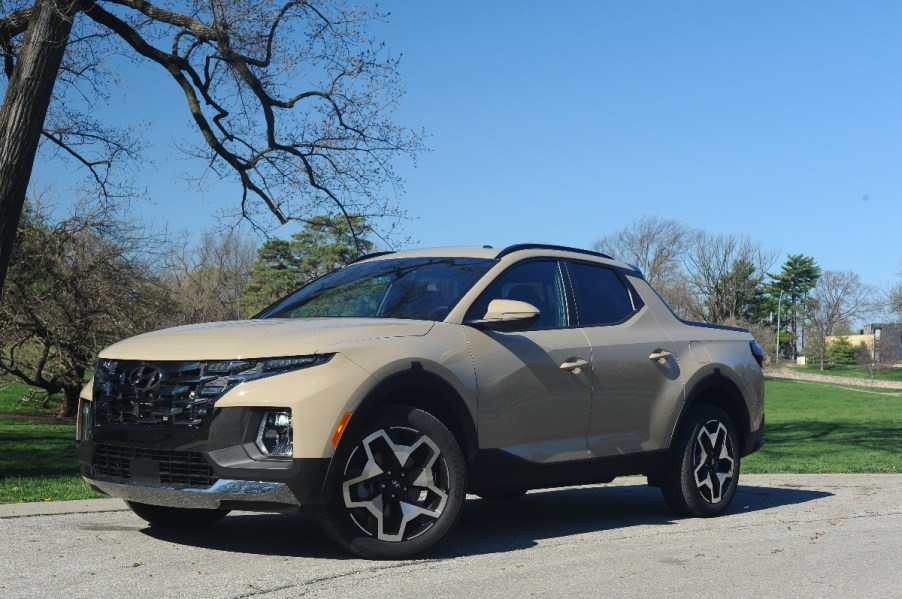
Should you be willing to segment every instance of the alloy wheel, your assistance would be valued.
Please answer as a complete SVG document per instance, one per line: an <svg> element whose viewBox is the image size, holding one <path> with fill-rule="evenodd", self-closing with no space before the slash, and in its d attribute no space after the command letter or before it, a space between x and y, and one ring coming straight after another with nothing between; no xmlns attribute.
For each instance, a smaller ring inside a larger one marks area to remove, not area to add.
<svg viewBox="0 0 902 599"><path fill-rule="evenodd" d="M717 504L721 502L734 479L736 463L734 449L728 430L724 424L717 420L709 420L700 428L695 440L693 448L693 468L694 480L698 490L704 500L711 504Z"/></svg>
<svg viewBox="0 0 902 599"><path fill-rule="evenodd" d="M413 539L428 531L442 515L449 498L451 479L447 462L436 443L426 435L414 429L405 427L389 427L372 432L358 444L350 455L345 470L342 491L345 506L354 524L369 536L382 541L397 542Z"/></svg>

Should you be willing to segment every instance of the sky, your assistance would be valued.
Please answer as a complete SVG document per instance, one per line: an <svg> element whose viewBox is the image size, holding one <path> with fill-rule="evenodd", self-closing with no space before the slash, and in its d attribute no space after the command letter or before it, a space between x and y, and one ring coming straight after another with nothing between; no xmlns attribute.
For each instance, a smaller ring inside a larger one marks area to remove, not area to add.
<svg viewBox="0 0 902 599"><path fill-rule="evenodd" d="M902 2L800 2L456 1L383 0L378 6L392 15L372 29L394 55L402 54L400 72L407 91L393 117L402 125L427 131L427 151L414 162L400 158L394 165L406 184L399 202L410 218L403 226L414 247L469 244L502 246L527 241L585 247L642 216L668 217L711 232L744 235L781 254L777 266L789 254L811 254L824 269L857 271L864 282L885 287L902 279ZM117 119L143 112L155 165L138 172L138 183L154 201L140 208L147 218L167 220L174 229L211 229L218 202L237 202L240 191L226 184L213 187L202 198L179 177L202 167L183 158L173 148L191 127L182 101L161 72L129 65L120 75L128 87L101 110ZM65 190L67 174L45 165L36 169L39 181L54 181L57 191ZM286 227L273 234L287 238L296 228Z"/></svg>

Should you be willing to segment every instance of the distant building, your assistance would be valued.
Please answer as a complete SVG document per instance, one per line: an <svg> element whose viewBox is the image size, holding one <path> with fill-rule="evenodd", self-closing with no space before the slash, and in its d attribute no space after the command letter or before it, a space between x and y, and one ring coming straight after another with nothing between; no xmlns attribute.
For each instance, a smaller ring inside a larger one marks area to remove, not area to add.
<svg viewBox="0 0 902 599"><path fill-rule="evenodd" d="M863 343L868 349L872 358L877 362L890 363L902 363L902 326L894 323L874 323L865 325L858 334L845 335L849 342L856 347ZM827 336L826 340L828 347L838 336Z"/></svg>

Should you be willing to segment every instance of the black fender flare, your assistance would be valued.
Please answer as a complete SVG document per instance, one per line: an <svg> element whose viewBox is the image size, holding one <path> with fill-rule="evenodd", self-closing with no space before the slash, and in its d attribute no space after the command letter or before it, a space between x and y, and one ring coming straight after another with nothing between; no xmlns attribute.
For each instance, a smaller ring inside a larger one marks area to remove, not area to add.
<svg viewBox="0 0 902 599"><path fill-rule="evenodd" d="M690 409L698 403L711 403L724 409L733 420L739 437L740 447L745 447L745 442L751 432L750 427L750 414L744 396L738 383L725 375L722 368L715 366L712 370L702 375L695 381L691 381L686 387L686 400L683 405L672 433L669 446L672 447L674 440L683 426L686 417ZM711 391L717 391L719 400L715 402L708 401L705 396Z"/></svg>

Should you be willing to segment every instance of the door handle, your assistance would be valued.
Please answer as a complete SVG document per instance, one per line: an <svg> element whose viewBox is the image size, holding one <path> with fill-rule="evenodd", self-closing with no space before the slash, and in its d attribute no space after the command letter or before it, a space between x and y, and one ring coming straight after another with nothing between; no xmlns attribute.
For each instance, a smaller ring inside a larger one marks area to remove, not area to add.
<svg viewBox="0 0 902 599"><path fill-rule="evenodd" d="M588 361L580 358L570 358L561 364L560 368L564 370L568 370L577 374L580 372L581 368L588 365L590 363Z"/></svg>
<svg viewBox="0 0 902 599"><path fill-rule="evenodd" d="M649 355L649 359L659 362L660 364L664 364L666 362L667 358L671 356L671 352L663 349L658 348Z"/></svg>

